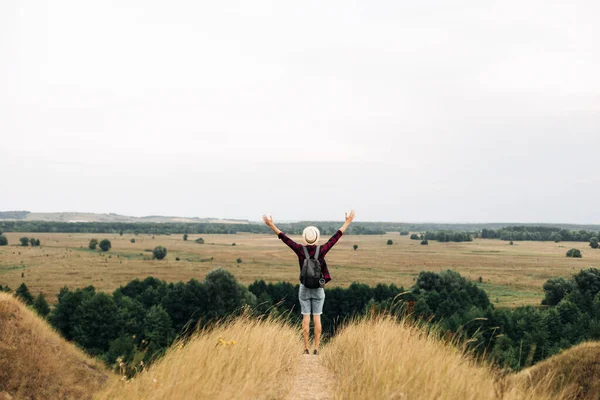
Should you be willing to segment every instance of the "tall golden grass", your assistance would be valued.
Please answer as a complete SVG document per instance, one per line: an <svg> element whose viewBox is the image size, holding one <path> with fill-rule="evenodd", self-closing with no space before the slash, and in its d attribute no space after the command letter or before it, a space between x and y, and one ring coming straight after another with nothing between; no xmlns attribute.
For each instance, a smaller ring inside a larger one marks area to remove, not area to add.
<svg viewBox="0 0 600 400"><path fill-rule="evenodd" d="M0 393L5 392L17 399L80 399L91 398L91 394L99 389L111 376L101 363L87 356L73 345L65 341L45 322L10 294L0 292Z"/></svg>
<svg viewBox="0 0 600 400"><path fill-rule="evenodd" d="M165 356L148 369L129 381L117 382L98 395L97 399L228 399L241 398L264 399L278 399L284 397L290 391L293 377L296 372L298 356L302 348L299 330L279 321L269 319L259 320L243 317L205 331L200 331L187 342L174 345Z"/></svg>
<svg viewBox="0 0 600 400"><path fill-rule="evenodd" d="M549 389L553 376L549 374L540 378L535 385L526 385L520 380L496 375L488 365L482 364L467 356L456 347L443 342L433 333L387 316L374 316L349 324L333 339L324 355L324 363L334 374L336 382L334 397L340 399L475 399L568 399L574 395L565 391L553 391Z"/></svg>

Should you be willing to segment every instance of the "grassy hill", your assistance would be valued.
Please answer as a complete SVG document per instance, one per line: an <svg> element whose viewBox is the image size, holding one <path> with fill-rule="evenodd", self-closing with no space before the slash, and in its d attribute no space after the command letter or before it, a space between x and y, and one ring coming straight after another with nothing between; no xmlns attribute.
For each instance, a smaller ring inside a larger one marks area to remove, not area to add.
<svg viewBox="0 0 600 400"><path fill-rule="evenodd" d="M323 349L319 357L301 355L302 347L300 329L278 320L243 317L199 332L184 342L177 342L165 356L148 368L140 364L138 374L131 380L122 379L62 339L41 319L10 295L0 292L0 399L176 399L199 398L216 399L245 398L268 399L346 399L350 398L403 399L596 399L600 393L598 360L600 356L600 343L587 343L564 352L516 375L502 373L464 353L460 347L421 327L386 316L374 316L349 323ZM307 383L321 382L319 387L312 387Z"/></svg>
<svg viewBox="0 0 600 400"><path fill-rule="evenodd" d="M531 387L538 385L542 379L547 376L553 376L549 389L555 393L566 392L573 393L577 399L600 399L600 343L596 342L589 342L577 346L562 352L520 373L517 377L527 385Z"/></svg>
<svg viewBox="0 0 600 400"><path fill-rule="evenodd" d="M112 376L101 363L87 356L73 345L65 341L45 322L11 295L0 292L0 399L10 398L17 399L82 399L91 398L92 394L108 382Z"/></svg>

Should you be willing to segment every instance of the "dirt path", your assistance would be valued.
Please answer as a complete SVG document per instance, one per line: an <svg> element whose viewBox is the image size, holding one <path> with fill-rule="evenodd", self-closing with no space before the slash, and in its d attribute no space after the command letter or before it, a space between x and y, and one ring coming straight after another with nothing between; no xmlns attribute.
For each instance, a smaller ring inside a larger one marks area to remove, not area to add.
<svg viewBox="0 0 600 400"><path fill-rule="evenodd" d="M332 400L333 398L331 385L333 384L333 378L330 371L322 364L320 356L306 355L300 355L298 361L299 363L298 374L290 392L285 400Z"/></svg>

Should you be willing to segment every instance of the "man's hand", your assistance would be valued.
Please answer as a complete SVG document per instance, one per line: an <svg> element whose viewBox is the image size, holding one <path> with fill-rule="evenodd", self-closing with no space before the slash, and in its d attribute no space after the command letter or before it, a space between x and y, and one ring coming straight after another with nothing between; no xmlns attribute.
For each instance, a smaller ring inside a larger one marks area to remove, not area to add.
<svg viewBox="0 0 600 400"><path fill-rule="evenodd" d="M274 224L272 216L263 215L263 219L264 223L272 229L275 234L279 235L281 232Z"/></svg>
<svg viewBox="0 0 600 400"><path fill-rule="evenodd" d="M346 213L345 214L345 222L340 229L340 232L341 230L344 234L347 228L351 223L355 217L355 211L351 209L350 214Z"/></svg>
<svg viewBox="0 0 600 400"><path fill-rule="evenodd" d="M272 216L263 215L263 220L267 226L273 226L274 224Z"/></svg>
<svg viewBox="0 0 600 400"><path fill-rule="evenodd" d="M355 217L355 211L353 210L351 210L349 216L348 213L345 213L345 220L347 224L350 224L352 222Z"/></svg>

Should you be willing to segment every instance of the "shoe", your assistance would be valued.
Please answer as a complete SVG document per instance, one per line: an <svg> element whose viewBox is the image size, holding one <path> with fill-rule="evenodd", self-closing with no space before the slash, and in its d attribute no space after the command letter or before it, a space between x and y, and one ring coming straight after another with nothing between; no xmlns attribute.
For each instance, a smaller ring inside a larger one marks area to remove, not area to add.
<svg viewBox="0 0 600 400"><path fill-rule="evenodd" d="M318 350L315 349L313 352L313 355L317 356L318 354Z"/></svg>
<svg viewBox="0 0 600 400"><path fill-rule="evenodd" d="M305 349L303 353L305 355L309 355L309 350L307 349Z"/></svg>

